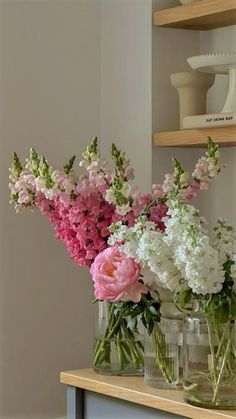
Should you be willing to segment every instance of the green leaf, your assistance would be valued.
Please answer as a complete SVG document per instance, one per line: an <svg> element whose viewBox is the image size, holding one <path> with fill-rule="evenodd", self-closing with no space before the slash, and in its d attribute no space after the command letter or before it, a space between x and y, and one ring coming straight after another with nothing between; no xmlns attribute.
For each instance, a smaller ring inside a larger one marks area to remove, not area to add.
<svg viewBox="0 0 236 419"><path fill-rule="evenodd" d="M181 308L185 308L186 304L191 301L192 295L192 291L193 290L189 289L187 290L186 290L181 293L180 292L179 300L179 304Z"/></svg>

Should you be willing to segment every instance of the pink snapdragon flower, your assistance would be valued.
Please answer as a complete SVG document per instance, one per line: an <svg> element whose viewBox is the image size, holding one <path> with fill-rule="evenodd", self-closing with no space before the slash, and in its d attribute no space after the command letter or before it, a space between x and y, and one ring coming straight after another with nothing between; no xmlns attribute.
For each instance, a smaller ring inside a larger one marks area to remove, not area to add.
<svg viewBox="0 0 236 419"><path fill-rule="evenodd" d="M189 203L193 200L192 199L196 197L199 191L200 187L200 183L193 179L189 184L186 189L183 189L181 193L182 198L188 203Z"/></svg>
<svg viewBox="0 0 236 419"><path fill-rule="evenodd" d="M139 281L140 269L139 265L134 258L128 257L120 251L117 245L106 249L95 258L90 271L94 282L95 296L98 300L125 301L130 300L134 302L139 302L141 298L142 293L146 294L149 290Z"/></svg>
<svg viewBox="0 0 236 419"><path fill-rule="evenodd" d="M153 184L152 186L152 190L153 194L152 199L157 199L155 200L162 199L163 199L165 195L164 191L163 184Z"/></svg>
<svg viewBox="0 0 236 419"><path fill-rule="evenodd" d="M162 222L163 218L167 216L168 208L169 207L165 204L157 204L151 208L150 211L149 220L155 223L158 229L164 231L165 227L165 225L163 221Z"/></svg>
<svg viewBox="0 0 236 419"><path fill-rule="evenodd" d="M105 202L97 189L92 185L85 181L79 184L76 189L77 196L70 198L67 194L63 193L59 196L51 200L45 199L43 194L37 195L36 203L36 207L40 209L43 214L47 215L50 222L54 227L56 238L63 241L72 259L79 265L91 266L91 264L97 255L107 247L107 239L111 232L107 229L111 223L114 212L114 208L109 203Z"/></svg>

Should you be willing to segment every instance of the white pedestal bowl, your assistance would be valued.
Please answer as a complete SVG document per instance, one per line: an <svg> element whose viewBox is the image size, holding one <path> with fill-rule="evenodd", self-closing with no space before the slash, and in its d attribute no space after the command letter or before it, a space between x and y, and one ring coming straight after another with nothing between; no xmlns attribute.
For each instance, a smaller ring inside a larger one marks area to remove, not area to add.
<svg viewBox="0 0 236 419"><path fill-rule="evenodd" d="M225 54L213 54L194 56L187 59L187 61L191 68L198 71L216 74L229 74L229 89L226 101L223 108L221 112L223 113L230 112L236 112L236 53L227 53Z"/></svg>

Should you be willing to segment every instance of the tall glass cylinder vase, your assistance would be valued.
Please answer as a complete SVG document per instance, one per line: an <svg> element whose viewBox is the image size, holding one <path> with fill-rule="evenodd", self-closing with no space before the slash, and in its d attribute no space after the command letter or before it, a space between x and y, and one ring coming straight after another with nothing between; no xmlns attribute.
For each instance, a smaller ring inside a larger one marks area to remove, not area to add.
<svg viewBox="0 0 236 419"><path fill-rule="evenodd" d="M108 375L124 375L128 376L133 375L139 376L143 375L144 355L144 338L141 325L138 323L134 327L134 323L129 316L124 316L122 311L120 309L119 303L104 301L102 302L98 302L95 323L95 338L93 356L93 364L94 370L98 373Z"/></svg>
<svg viewBox="0 0 236 419"><path fill-rule="evenodd" d="M145 352L144 375L144 379L145 383L152 387L159 388L175 387L179 381L179 346L178 342L179 328L179 321L162 317L160 322L156 322L150 335L145 330Z"/></svg>
<svg viewBox="0 0 236 419"><path fill-rule="evenodd" d="M218 323L200 313L186 316L184 328L184 397L185 401L192 405L209 408L220 409L236 409L236 324L235 320Z"/></svg>
<svg viewBox="0 0 236 419"><path fill-rule="evenodd" d="M183 368L183 324L185 315L183 311L178 308L174 302L173 304L173 298L175 297L172 297L172 302L171 300L162 302L160 310L161 316L164 318L175 320L176 324L176 330L178 329L177 339L178 343L179 363L179 373L182 378Z"/></svg>

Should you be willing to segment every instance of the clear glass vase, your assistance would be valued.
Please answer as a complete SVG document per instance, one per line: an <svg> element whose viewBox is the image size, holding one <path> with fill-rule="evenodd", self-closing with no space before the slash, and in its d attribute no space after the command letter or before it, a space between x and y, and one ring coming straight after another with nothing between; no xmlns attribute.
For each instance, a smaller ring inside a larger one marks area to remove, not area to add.
<svg viewBox="0 0 236 419"><path fill-rule="evenodd" d="M179 381L179 327L180 325L178 320L171 319L162 317L160 323L156 322L150 335L145 330L145 351L144 374L144 380L147 385L157 388L164 388L175 387Z"/></svg>
<svg viewBox="0 0 236 419"><path fill-rule="evenodd" d="M107 375L142 376L144 372L144 337L142 328L140 324L134 325L129 316L124 316L122 311L119 308L119 303L104 301L97 304L98 310L96 314L95 325L95 338L93 354L93 368L98 373Z"/></svg>
<svg viewBox="0 0 236 419"><path fill-rule="evenodd" d="M230 320L223 323L216 322L200 313L186 316L184 327L184 400L190 404L197 406L216 409L236 409L236 327L235 320Z"/></svg>

